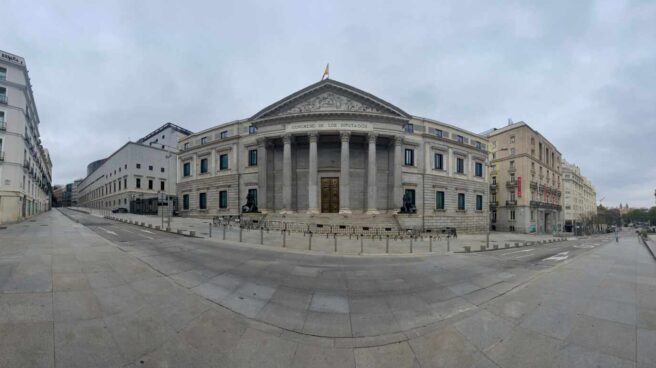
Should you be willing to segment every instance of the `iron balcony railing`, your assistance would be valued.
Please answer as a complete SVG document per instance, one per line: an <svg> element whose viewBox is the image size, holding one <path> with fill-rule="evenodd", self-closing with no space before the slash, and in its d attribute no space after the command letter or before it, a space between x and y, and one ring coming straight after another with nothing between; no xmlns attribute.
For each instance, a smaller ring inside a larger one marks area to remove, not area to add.
<svg viewBox="0 0 656 368"><path fill-rule="evenodd" d="M7 96L5 95L0 95L0 103L6 104L8 103Z"/></svg>
<svg viewBox="0 0 656 368"><path fill-rule="evenodd" d="M509 188L514 188L518 185L517 184L516 180L508 180L506 183L506 187Z"/></svg>
<svg viewBox="0 0 656 368"><path fill-rule="evenodd" d="M506 202L506 206L515 206L517 205L517 201L515 200L507 200Z"/></svg>
<svg viewBox="0 0 656 368"><path fill-rule="evenodd" d="M6 129L6 125L7 125L5 121L0 121L0 131L5 131Z"/></svg>
<svg viewBox="0 0 656 368"><path fill-rule="evenodd" d="M498 202L496 201L491 202L489 203L490 207L494 208L498 207Z"/></svg>
<svg viewBox="0 0 656 368"><path fill-rule="evenodd" d="M490 191L495 192L497 189L497 184L495 183L491 183L490 186Z"/></svg>

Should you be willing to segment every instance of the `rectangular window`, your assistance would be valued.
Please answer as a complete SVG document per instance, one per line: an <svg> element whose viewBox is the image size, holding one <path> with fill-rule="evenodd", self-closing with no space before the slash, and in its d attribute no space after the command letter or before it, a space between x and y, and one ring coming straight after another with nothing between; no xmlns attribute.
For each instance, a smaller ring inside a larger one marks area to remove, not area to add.
<svg viewBox="0 0 656 368"><path fill-rule="evenodd" d="M201 140L201 144L207 144L208 142L208 138L206 137L202 137Z"/></svg>
<svg viewBox="0 0 656 368"><path fill-rule="evenodd" d="M463 193L458 193L458 210L465 210L465 194Z"/></svg>
<svg viewBox="0 0 656 368"><path fill-rule="evenodd" d="M188 210L189 208L189 196L188 194L184 194L183 197L183 210Z"/></svg>
<svg viewBox="0 0 656 368"><path fill-rule="evenodd" d="M510 212L509 210L509 214L510 220L513 220L514 222L515 218L515 210L511 210Z"/></svg>
<svg viewBox="0 0 656 368"><path fill-rule="evenodd" d="M464 137L460 135L457 135L456 138L457 138L457 142L460 143L464 143Z"/></svg>
<svg viewBox="0 0 656 368"><path fill-rule="evenodd" d="M206 193L199 193L199 209L201 209L202 210L207 208L207 204L206 199L207 201Z"/></svg>
<svg viewBox="0 0 656 368"><path fill-rule="evenodd" d="M121 188L122 184L120 180L118 182L118 190L121 191L122 189Z"/></svg>
<svg viewBox="0 0 656 368"><path fill-rule="evenodd" d="M257 189L249 189L248 192L248 196L252 196L253 200L253 202L257 207Z"/></svg>
<svg viewBox="0 0 656 368"><path fill-rule="evenodd" d="M478 177L482 177L483 175L483 164L479 162L476 162L475 165L475 176Z"/></svg>
<svg viewBox="0 0 656 368"><path fill-rule="evenodd" d="M188 150L189 148L189 143L187 142L188 143L184 143L183 148L183 150Z"/></svg>
<svg viewBox="0 0 656 368"><path fill-rule="evenodd" d="M136 166L137 169L140 169L141 168L141 164L137 163Z"/></svg>
<svg viewBox="0 0 656 368"><path fill-rule="evenodd" d="M162 174L163 173L165 172L165 168L163 166L161 169Z"/></svg>
<svg viewBox="0 0 656 368"><path fill-rule="evenodd" d="M0 111L0 124L4 124L5 120L5 115L4 111ZM2 128L1 125L0 128Z"/></svg>
<svg viewBox="0 0 656 368"><path fill-rule="evenodd" d="M219 164L219 170L227 170L228 168L228 154L223 154L219 156L220 161L219 159L220 166Z"/></svg>
<svg viewBox="0 0 656 368"><path fill-rule="evenodd" d="M412 149L405 149L405 165L409 166L413 166L414 164L414 150Z"/></svg>
<svg viewBox="0 0 656 368"><path fill-rule="evenodd" d="M435 135L440 138L444 137L443 136L443 131L438 129L435 130Z"/></svg>
<svg viewBox="0 0 656 368"><path fill-rule="evenodd" d="M257 149L251 149L253 150L249 150L248 161L249 166L256 166L257 164Z"/></svg>
<svg viewBox="0 0 656 368"><path fill-rule="evenodd" d="M439 170L443 170L443 154L439 153L436 153L434 159L434 161L435 169Z"/></svg>
<svg viewBox="0 0 656 368"><path fill-rule="evenodd" d="M151 165L149 165L148 169L150 170L148 171L153 171L153 166Z"/></svg>
<svg viewBox="0 0 656 368"><path fill-rule="evenodd" d="M462 158L456 158L456 172L460 174L463 174L464 172L464 159Z"/></svg>
<svg viewBox="0 0 656 368"><path fill-rule="evenodd" d="M475 143L475 147L478 149L482 149L482 145L481 142L476 141Z"/></svg>
<svg viewBox="0 0 656 368"><path fill-rule="evenodd" d="M164 181L160 181L160 189L161 191L165 191L165 183Z"/></svg>
<svg viewBox="0 0 656 368"><path fill-rule="evenodd" d="M0 80L6 80L6 75L7 69L5 68L1 68L0 66Z"/></svg>
<svg viewBox="0 0 656 368"><path fill-rule="evenodd" d="M483 196L481 195L476 195L476 210L478 211L482 211L483 209Z"/></svg>
<svg viewBox="0 0 656 368"><path fill-rule="evenodd" d="M128 187L127 184L127 178L124 178L124 189L128 190L127 189Z"/></svg>
<svg viewBox="0 0 656 368"><path fill-rule="evenodd" d="M220 133L220 138L223 139L227 138L228 136L228 131L223 131L221 132Z"/></svg>
<svg viewBox="0 0 656 368"><path fill-rule="evenodd" d="M436 209L441 210L443 210L445 207L444 199L445 193L442 191L437 191L436 194Z"/></svg>
<svg viewBox="0 0 656 368"><path fill-rule="evenodd" d="M255 126L249 126L248 130L249 134L253 134L257 133L257 127Z"/></svg>
<svg viewBox="0 0 656 368"><path fill-rule="evenodd" d="M153 190L153 181L154 180L150 179L148 181L148 188L149 190Z"/></svg>
<svg viewBox="0 0 656 368"><path fill-rule="evenodd" d="M227 200L227 191L220 191L219 194L219 208L221 209L225 209L228 207Z"/></svg>
<svg viewBox="0 0 656 368"><path fill-rule="evenodd" d="M183 176L185 177L189 177L190 175L190 164L191 163L187 162L183 164Z"/></svg>
<svg viewBox="0 0 656 368"><path fill-rule="evenodd" d="M406 124L404 128L406 133L413 133L414 131L414 125L409 123L410 124Z"/></svg>
<svg viewBox="0 0 656 368"><path fill-rule="evenodd" d="M6 88L2 87L0 87L0 103L5 103L6 105L7 101Z"/></svg>
<svg viewBox="0 0 656 368"><path fill-rule="evenodd" d="M406 188L405 193L409 198L410 200L410 204L414 207L416 206L415 197L415 190L413 189L407 189Z"/></svg>
<svg viewBox="0 0 656 368"><path fill-rule="evenodd" d="M208 159L206 158L202 158L200 162L200 173L203 174L208 172Z"/></svg>
<svg viewBox="0 0 656 368"><path fill-rule="evenodd" d="M140 178L136 178L136 188L141 188L141 180Z"/></svg>

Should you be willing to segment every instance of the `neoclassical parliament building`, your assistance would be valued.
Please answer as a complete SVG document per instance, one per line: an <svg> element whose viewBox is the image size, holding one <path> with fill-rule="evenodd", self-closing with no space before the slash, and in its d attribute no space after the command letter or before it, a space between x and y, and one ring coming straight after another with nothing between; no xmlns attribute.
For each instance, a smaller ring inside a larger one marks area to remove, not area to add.
<svg viewBox="0 0 656 368"><path fill-rule="evenodd" d="M246 119L226 123L189 135L179 141L177 193L180 214L184 216L209 217L240 214L248 198L267 219L293 218L297 221L314 222L327 219L348 223L352 219L364 220L374 226L378 224L395 224L400 228L444 229L453 228L465 232L481 232L487 230L489 215L487 177L487 137L434 120L413 116L388 102L354 87L328 78L279 100Z"/></svg>

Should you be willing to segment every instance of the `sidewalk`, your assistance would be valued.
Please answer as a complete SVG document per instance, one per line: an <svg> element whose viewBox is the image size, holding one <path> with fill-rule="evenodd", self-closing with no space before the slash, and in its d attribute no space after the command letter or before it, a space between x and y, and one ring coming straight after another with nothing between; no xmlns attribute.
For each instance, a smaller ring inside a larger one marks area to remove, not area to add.
<svg viewBox="0 0 656 368"><path fill-rule="evenodd" d="M308 250L326 253L357 254L388 254L429 253L443 254L452 252L480 251L484 249L504 248L507 243L510 247L526 245L528 243L557 241L563 238L555 238L551 235L538 235L514 233L490 232L489 247L486 248L486 234L458 234L457 239L443 235L426 235L419 237L395 234L388 236L362 236L358 234L349 236L318 234L307 234L274 230L242 229L233 224L227 226L211 225L211 220L185 217L172 217L170 227L175 232L179 230L186 234L193 232L194 236L219 241L231 241L301 250ZM152 215L139 215L127 213L115 213L85 208L73 208L101 217L107 215L116 218L141 224L148 227L164 229L167 227L166 219Z"/></svg>

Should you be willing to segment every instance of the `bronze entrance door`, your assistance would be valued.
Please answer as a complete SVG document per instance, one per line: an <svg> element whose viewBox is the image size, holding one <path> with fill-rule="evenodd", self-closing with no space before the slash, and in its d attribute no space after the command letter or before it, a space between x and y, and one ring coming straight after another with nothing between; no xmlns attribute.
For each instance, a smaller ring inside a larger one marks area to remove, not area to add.
<svg viewBox="0 0 656 368"><path fill-rule="evenodd" d="M339 178L333 177L329 177L325 178L321 178L321 213L335 213L339 212Z"/></svg>

